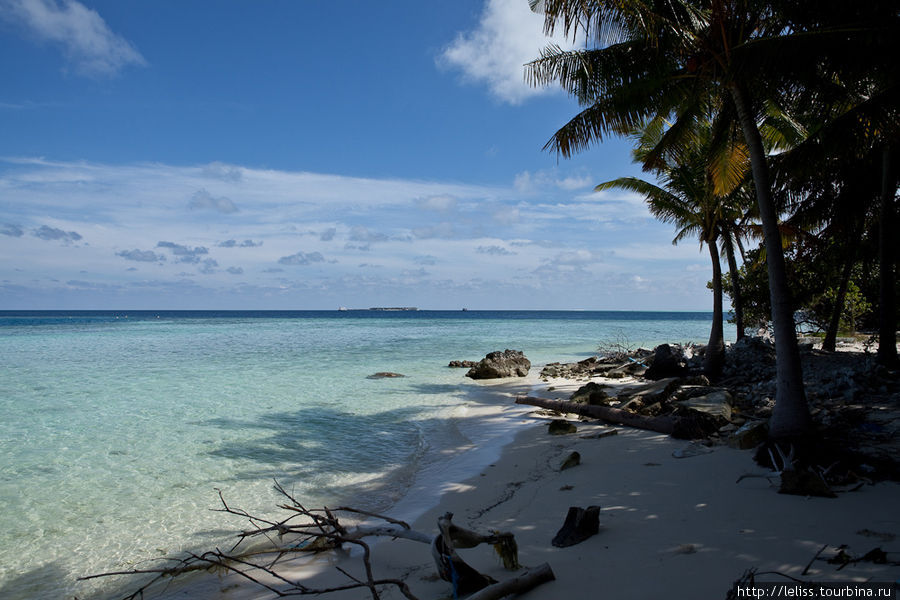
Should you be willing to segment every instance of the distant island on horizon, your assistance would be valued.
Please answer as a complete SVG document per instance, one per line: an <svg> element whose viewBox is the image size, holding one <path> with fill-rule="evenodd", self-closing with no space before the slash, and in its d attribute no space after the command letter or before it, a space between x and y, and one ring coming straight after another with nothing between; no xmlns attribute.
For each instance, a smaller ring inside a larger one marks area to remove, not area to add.
<svg viewBox="0 0 900 600"><path fill-rule="evenodd" d="M347 311L359 311L363 310L374 311L393 311L391 312L405 311L409 312L414 311L418 311L418 307L373 307L366 309L352 309L342 306L337 309L342 312Z"/></svg>

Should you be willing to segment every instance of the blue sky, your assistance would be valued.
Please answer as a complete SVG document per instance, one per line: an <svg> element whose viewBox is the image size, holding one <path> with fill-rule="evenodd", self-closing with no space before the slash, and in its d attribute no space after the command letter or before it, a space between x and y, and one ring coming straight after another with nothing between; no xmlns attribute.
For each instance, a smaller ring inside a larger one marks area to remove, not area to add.
<svg viewBox="0 0 900 600"><path fill-rule="evenodd" d="M711 309L708 256L695 241L672 246L673 228L650 218L640 197L620 192L592 193L595 183L637 173L626 141L613 139L569 161L541 149L552 133L579 110L562 91L526 86L522 66L551 41L542 34L542 18L529 12L527 0L344 2L323 1L0 0L0 304L0 308L313 309L399 305L438 309Z"/></svg>

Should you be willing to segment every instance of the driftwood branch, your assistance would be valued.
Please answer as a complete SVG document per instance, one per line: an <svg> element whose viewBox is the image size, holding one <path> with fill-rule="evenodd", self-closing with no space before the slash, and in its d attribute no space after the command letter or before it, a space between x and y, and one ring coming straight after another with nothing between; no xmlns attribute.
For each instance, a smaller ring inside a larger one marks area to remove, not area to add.
<svg viewBox="0 0 900 600"><path fill-rule="evenodd" d="M268 591L275 597L318 595L354 589L366 589L373 600L379 600L382 588L393 587L410 600L418 600L403 580L394 578L376 578L372 564L371 549L363 539L374 536L406 539L431 545L438 571L445 580L453 582L455 591L461 593L477 592L475 600L491 600L530 589L554 577L546 564L500 583L470 567L458 555L456 548L470 548L483 543L492 544L509 570L520 569L514 536L510 533L493 532L483 534L454 525L448 512L437 521L441 533L435 537L413 530L407 523L382 515L349 507L313 509L306 508L276 481L275 488L287 500L278 506L290 514L279 521L261 518L229 505L218 489L221 507L215 510L248 519L252 527L237 534L237 541L227 553L217 549L200 554L190 553L178 558L166 558L160 567L109 572L78 578L84 580L116 576L147 576L147 582L121 598L125 600L142 599L151 590L180 576L199 571L209 571L234 574ZM337 549L347 543L362 549L363 575L355 575L340 567L335 568L348 579L346 583L323 587L312 587L279 574L277 566L286 557ZM339 516L350 513L380 520L381 524L366 523L348 526L341 522ZM249 546L249 540L258 539L264 543Z"/></svg>
<svg viewBox="0 0 900 600"><path fill-rule="evenodd" d="M530 396L520 396L515 399L517 404L531 405L563 413L570 413L599 419L621 425L643 429L671 435L678 433L681 428L683 419L675 416L659 416L651 417L634 413L624 410L602 405L592 405L561 400L554 400Z"/></svg>
<svg viewBox="0 0 900 600"><path fill-rule="evenodd" d="M555 576L552 571L549 564L545 563L535 568L527 570L526 572L516 577L489 586L474 594L469 596L468 600L498 600L512 594L519 594L530 590L543 583L555 580Z"/></svg>

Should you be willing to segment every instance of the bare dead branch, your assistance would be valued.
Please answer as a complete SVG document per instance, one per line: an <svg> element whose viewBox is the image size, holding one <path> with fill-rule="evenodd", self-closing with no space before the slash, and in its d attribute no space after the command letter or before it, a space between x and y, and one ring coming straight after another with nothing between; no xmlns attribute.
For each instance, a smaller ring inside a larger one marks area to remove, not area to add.
<svg viewBox="0 0 900 600"><path fill-rule="evenodd" d="M276 481L275 488L287 500L279 506L289 514L279 521L262 518L228 504L221 490L216 489L222 507L213 510L247 519L252 527L236 533L237 541L229 551L216 550L163 559L166 563L160 567L114 571L84 576L80 580L117 576L148 576L148 580L120 600L135 600L161 585L183 575L200 571L231 573L279 597L318 595L356 589L367 589L373 600L379 600L381 591L386 587L396 588L407 600L417 600L405 582L395 578L376 578L372 564L372 549L362 538L377 536L408 539L431 545L439 572L449 577L460 569L469 569L469 575L479 581L478 589L484 588L487 595L476 597L488 600L528 589L553 578L552 573L546 565L497 585L494 580L477 572L460 559L455 548L470 548L482 543L493 544L508 569L519 569L515 539L511 533L492 532L483 534L454 525L451 521L452 514L448 513L439 519L440 536L435 537L414 530L405 522L383 515L350 507L311 509L305 507ZM338 549L346 543L361 547L363 575L355 575L342 566L335 569L349 581L327 587L310 587L303 582L289 579L275 569L287 556ZM383 523L359 523L349 527L341 523L340 516L346 514L357 515L379 520ZM244 543L260 536L267 542L238 550ZM493 587L496 592L486 592Z"/></svg>

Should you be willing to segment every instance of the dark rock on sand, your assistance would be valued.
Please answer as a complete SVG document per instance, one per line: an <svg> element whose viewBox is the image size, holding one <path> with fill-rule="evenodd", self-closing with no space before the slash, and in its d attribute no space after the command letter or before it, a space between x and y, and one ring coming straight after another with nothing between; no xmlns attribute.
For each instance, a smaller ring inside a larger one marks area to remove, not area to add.
<svg viewBox="0 0 900 600"><path fill-rule="evenodd" d="M758 421L748 421L731 435L728 439L728 445L734 448L741 449L749 449L754 448L765 442L768 438L768 425L766 421L760 420Z"/></svg>
<svg viewBox="0 0 900 600"><path fill-rule="evenodd" d="M690 370L688 364L689 357L682 346L678 345L663 344L655 348L651 364L644 374L644 378L658 380L673 377L683 377L689 374Z"/></svg>
<svg viewBox="0 0 900 600"><path fill-rule="evenodd" d="M549 423L548 432L551 435L563 435L576 433L577 429L576 425L568 421L561 419L554 419Z"/></svg>
<svg viewBox="0 0 900 600"><path fill-rule="evenodd" d="M496 351L489 354L467 372L466 376L475 379L488 379L512 377L523 377L527 375L532 363L525 357L522 351L506 349L502 352Z"/></svg>
<svg viewBox="0 0 900 600"><path fill-rule="evenodd" d="M561 471L580 465L581 457L577 451L572 451L569 455L563 462L560 467Z"/></svg>
<svg viewBox="0 0 900 600"><path fill-rule="evenodd" d="M582 386L571 395L570 400L574 402L582 403L586 403L590 405L609 405L611 401L610 397L606 391L604 385L594 382L590 382Z"/></svg>
<svg viewBox="0 0 900 600"><path fill-rule="evenodd" d="M556 362L547 364L541 371L541 377L545 378L556 377L575 379L588 377L602 376L612 378L621 378L627 376L638 376L643 374L646 369L643 363L651 354L649 350L639 349L628 353L618 353L612 356L590 357L575 363L562 363Z"/></svg>

